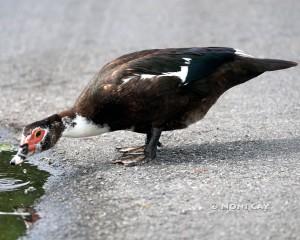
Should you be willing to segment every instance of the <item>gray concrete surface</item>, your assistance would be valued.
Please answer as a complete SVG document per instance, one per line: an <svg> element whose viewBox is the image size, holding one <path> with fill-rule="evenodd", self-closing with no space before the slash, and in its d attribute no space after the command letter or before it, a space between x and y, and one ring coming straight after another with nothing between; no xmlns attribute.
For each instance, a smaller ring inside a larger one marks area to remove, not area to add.
<svg viewBox="0 0 300 240"><path fill-rule="evenodd" d="M227 92L210 111L204 120L185 130L163 133L162 140L164 147L159 153L158 159L144 166L127 168L110 164L111 160L116 157L115 146L140 145L144 136L126 132L117 132L90 139L62 139L52 152L48 153L54 162L49 168L53 170L60 169L59 174L53 174L46 186L46 194L36 206L42 217L25 239L236 239L300 239L300 185L300 94L299 67L285 71L268 73ZM104 63L122 54L136 50L161 47L212 46L230 46L242 49L256 56L300 60L300 2L296 0L257 0L249 1L231 0L214 2L207 0L182 1L178 0L150 1L117 0L109 1L50 0L40 1L1 0L0 6L0 123L2 128L17 130L23 125L71 106L82 88ZM34 160L43 167L48 163Z"/></svg>

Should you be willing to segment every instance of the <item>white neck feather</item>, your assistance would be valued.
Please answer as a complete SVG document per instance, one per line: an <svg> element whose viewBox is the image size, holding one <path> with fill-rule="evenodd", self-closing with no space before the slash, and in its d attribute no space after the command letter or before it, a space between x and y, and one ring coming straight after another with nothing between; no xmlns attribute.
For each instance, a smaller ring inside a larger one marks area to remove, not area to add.
<svg viewBox="0 0 300 240"><path fill-rule="evenodd" d="M67 137L75 138L86 137L94 136L102 134L110 131L110 130L109 126L105 124L102 126L94 124L94 123L86 118L79 115L75 115L77 116L73 119L72 119L68 117L64 117L62 120L64 125L65 125L65 129L62 134L62 136Z"/></svg>

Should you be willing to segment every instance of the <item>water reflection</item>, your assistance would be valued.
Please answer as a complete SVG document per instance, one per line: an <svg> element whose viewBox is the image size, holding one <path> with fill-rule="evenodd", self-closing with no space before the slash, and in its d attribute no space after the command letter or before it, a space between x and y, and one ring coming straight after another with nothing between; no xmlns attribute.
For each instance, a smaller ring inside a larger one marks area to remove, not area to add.
<svg viewBox="0 0 300 240"><path fill-rule="evenodd" d="M24 234L26 230L26 227L30 226L32 222L36 221L39 217L32 208L32 206L36 199L40 198L44 194L43 186L49 175L49 173L38 169L37 167L25 162L20 166L10 166L9 161L14 153L15 152L7 151L0 151L0 240L7 240L16 239Z"/></svg>

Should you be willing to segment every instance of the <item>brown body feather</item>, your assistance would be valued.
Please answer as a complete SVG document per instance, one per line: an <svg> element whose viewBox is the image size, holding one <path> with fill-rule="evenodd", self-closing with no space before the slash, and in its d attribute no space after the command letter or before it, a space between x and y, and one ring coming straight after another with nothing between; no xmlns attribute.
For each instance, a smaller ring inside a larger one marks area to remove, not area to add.
<svg viewBox="0 0 300 240"><path fill-rule="evenodd" d="M108 124L112 130L133 129L137 132L146 133L150 131L152 127L158 127L164 130L171 130L183 128L201 119L222 94L230 88L257 76L268 70L275 70L294 66L295 63L286 61L250 58L235 54L235 50L230 48L187 48L185 49L161 49L148 50L125 55L105 65L96 77L81 94L74 107L75 112L90 119L97 124ZM184 58L188 58L197 63L188 66L193 74L184 85L181 78L174 76L163 76L167 72L175 72L180 70L180 66L184 65ZM141 74L151 74L151 78L143 79Z"/></svg>

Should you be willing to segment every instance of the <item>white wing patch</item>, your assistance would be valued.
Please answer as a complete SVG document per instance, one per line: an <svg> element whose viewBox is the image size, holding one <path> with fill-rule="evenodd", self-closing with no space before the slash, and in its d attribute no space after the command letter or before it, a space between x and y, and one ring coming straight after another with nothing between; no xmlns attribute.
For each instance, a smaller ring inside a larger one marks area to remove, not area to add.
<svg viewBox="0 0 300 240"><path fill-rule="evenodd" d="M253 56L248 54L243 51L238 49L233 49L235 50L235 54L240 56L247 57L253 57Z"/></svg>
<svg viewBox="0 0 300 240"><path fill-rule="evenodd" d="M188 66L181 66L181 67L180 71L174 72L169 72L163 73L159 75L145 74L141 74L140 77L142 79L147 79L155 77L172 76L174 76L179 78L183 81L181 82L184 83L188 74ZM185 60L185 64L190 64L192 59L190 58L182 58Z"/></svg>
<svg viewBox="0 0 300 240"><path fill-rule="evenodd" d="M163 75L159 75L145 74L141 74L140 77L142 79L147 79L152 78L157 76L161 76Z"/></svg>
<svg viewBox="0 0 300 240"><path fill-rule="evenodd" d="M190 63L192 59L190 58L182 58L184 59L186 64L190 64Z"/></svg>
<svg viewBox="0 0 300 240"><path fill-rule="evenodd" d="M133 77L134 76L129 76L129 77L122 79L122 84L124 84L130 81Z"/></svg>
<svg viewBox="0 0 300 240"><path fill-rule="evenodd" d="M100 126L95 124L91 121L86 118L79 115L75 115L77 116L73 119L68 118L70 117L66 117L62 119L65 126L65 130L63 131L62 136L67 137L76 138L83 137L87 137L99 135L110 131L110 128L106 125Z"/></svg>

